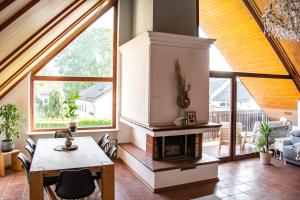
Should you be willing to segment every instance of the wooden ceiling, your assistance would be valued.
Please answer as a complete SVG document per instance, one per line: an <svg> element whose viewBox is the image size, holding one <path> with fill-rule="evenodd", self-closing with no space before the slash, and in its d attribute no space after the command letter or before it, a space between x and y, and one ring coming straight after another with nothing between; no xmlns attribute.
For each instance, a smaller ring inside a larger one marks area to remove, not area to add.
<svg viewBox="0 0 300 200"><path fill-rule="evenodd" d="M273 74L291 75L273 47L263 33L259 25L242 0L228 0L224 1L214 0L201 0L199 3L199 23L201 27L208 36L217 40L215 44L235 72L241 72ZM240 78L256 101L263 109L266 108L297 110L297 103L300 99L300 95L294 81L290 80L251 78ZM299 43L285 43L284 49L288 49L291 59L300 61ZM299 71L300 63L294 62ZM261 4L263 0L257 0Z"/></svg>
<svg viewBox="0 0 300 200"><path fill-rule="evenodd" d="M97 18L106 10L117 2L114 0L53 0L11 1L0 1L0 44L1 48L0 55L0 99L13 87L29 73L31 69L41 64L62 49L68 42L72 40Z"/></svg>

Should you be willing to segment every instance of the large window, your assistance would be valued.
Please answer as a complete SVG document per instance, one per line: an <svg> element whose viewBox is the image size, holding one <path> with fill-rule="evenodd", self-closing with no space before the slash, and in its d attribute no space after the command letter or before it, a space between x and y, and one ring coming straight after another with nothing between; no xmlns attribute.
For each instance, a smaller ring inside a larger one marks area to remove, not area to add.
<svg viewBox="0 0 300 200"><path fill-rule="evenodd" d="M31 77L31 113L32 117L31 126L32 131L51 130L66 128L70 120L67 114L69 108L67 104L68 99L73 96L77 96L75 101L76 107L76 119L79 129L110 128L115 127L115 119L116 75L116 70L114 42L116 37L115 30L115 11L112 7L85 30L45 65L40 69L33 73Z"/></svg>

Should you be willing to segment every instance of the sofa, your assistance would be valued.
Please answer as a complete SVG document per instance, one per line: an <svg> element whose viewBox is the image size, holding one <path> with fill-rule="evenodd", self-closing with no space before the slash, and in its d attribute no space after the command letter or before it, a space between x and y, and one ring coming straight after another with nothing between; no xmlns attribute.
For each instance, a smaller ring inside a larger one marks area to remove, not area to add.
<svg viewBox="0 0 300 200"><path fill-rule="evenodd" d="M290 163L300 166L300 160L296 160L297 154L293 148L293 146L295 146L300 145L300 127L295 127L291 132L291 140L287 141L286 142L283 147L283 157L284 161Z"/></svg>

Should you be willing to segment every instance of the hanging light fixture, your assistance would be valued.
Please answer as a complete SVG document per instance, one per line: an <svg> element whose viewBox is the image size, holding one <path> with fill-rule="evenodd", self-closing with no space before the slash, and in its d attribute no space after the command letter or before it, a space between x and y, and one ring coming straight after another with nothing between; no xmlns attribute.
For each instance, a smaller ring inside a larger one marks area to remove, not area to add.
<svg viewBox="0 0 300 200"><path fill-rule="evenodd" d="M269 5L262 16L262 20L264 25L264 31L266 35L272 36L279 39L288 40L299 42L300 40L300 0L269 0Z"/></svg>

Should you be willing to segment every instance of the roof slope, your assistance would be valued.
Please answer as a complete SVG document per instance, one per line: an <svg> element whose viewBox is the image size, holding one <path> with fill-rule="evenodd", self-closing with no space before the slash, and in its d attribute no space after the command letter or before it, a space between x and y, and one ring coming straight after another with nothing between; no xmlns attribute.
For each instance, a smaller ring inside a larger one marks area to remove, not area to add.
<svg viewBox="0 0 300 200"><path fill-rule="evenodd" d="M0 14L0 27L6 24L4 29L0 33L0 44L1 48L0 55L0 99L13 87L21 80L35 67L42 65L71 41L116 2L115 0L63 0L41 0L43 1L33 0L37 3L29 5L23 3L29 1L15 1L7 6ZM26 12L19 12L27 6Z"/></svg>
<svg viewBox="0 0 300 200"><path fill-rule="evenodd" d="M281 74L285 75L289 73L268 41L257 23L243 2L244 1L230 0L225 1L213 0L201 0L199 3L199 22L201 27L209 37L217 39L215 44L235 72L243 72L273 74ZM297 100L300 100L300 94L292 80L288 80L249 78L241 78L241 80L259 105L263 108L287 109L296 110L297 108Z"/></svg>

